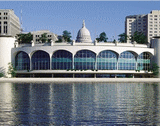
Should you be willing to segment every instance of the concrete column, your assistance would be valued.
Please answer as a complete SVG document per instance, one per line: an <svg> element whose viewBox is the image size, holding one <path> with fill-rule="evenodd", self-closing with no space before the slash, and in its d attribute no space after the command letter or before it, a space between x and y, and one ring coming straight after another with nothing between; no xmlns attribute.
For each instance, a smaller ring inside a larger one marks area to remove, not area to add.
<svg viewBox="0 0 160 126"><path fill-rule="evenodd" d="M54 74L52 74L52 78L54 78Z"/></svg>
<svg viewBox="0 0 160 126"><path fill-rule="evenodd" d="M154 48L154 57L153 58L155 63L160 67L160 42L160 37L156 37L154 38L153 38L151 43L153 44L151 44L152 46L150 47ZM159 69L159 75L156 77L160 78L160 68Z"/></svg>
<svg viewBox="0 0 160 126"><path fill-rule="evenodd" d="M96 71L97 69L97 53L96 55L95 66Z"/></svg>
<svg viewBox="0 0 160 126"><path fill-rule="evenodd" d="M52 53L50 56L50 70L52 70Z"/></svg>
<svg viewBox="0 0 160 126"><path fill-rule="evenodd" d="M30 62L30 70L32 70L32 65L31 56L29 54Z"/></svg>
<svg viewBox="0 0 160 126"><path fill-rule="evenodd" d="M74 54L72 54L72 69L74 69Z"/></svg>
<svg viewBox="0 0 160 126"><path fill-rule="evenodd" d="M96 74L94 74L94 78L96 78Z"/></svg>
<svg viewBox="0 0 160 126"><path fill-rule="evenodd" d="M75 78L75 74L73 72L73 78Z"/></svg>

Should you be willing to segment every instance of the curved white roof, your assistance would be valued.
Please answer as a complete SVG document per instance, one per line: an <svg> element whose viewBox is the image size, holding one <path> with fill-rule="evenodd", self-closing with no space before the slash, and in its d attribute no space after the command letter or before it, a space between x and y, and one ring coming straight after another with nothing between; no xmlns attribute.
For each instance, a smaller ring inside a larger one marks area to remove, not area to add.
<svg viewBox="0 0 160 126"><path fill-rule="evenodd" d="M85 23L83 20L83 23L82 28L78 31L77 38L76 42L81 42L84 43L82 42L86 43L90 42L88 43L92 42L89 30L85 27Z"/></svg>

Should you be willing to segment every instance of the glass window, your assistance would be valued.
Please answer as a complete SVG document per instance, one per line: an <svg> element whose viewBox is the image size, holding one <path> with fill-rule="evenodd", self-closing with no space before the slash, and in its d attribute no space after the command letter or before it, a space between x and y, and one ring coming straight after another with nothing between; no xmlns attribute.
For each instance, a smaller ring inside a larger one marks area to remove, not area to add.
<svg viewBox="0 0 160 126"><path fill-rule="evenodd" d="M32 57L32 69L35 70L45 70L50 69L50 58L49 54L44 51L38 51L34 53Z"/></svg>
<svg viewBox="0 0 160 126"><path fill-rule="evenodd" d="M137 70L149 70L151 65L151 56L148 54L150 53L144 52L140 54L137 59Z"/></svg>
<svg viewBox="0 0 160 126"><path fill-rule="evenodd" d="M98 56L97 57L97 69L102 70L116 70L117 68L117 54L114 52L109 50L105 50L105 51L100 52Z"/></svg>
<svg viewBox="0 0 160 126"><path fill-rule="evenodd" d="M82 51L78 51L74 57L74 68L78 70L86 70L90 69L91 70L95 69L96 54L94 52L87 50L80 50Z"/></svg>
<svg viewBox="0 0 160 126"><path fill-rule="evenodd" d="M118 69L121 70L135 70L136 68L136 62L134 54L128 51L124 51L126 52L121 53L118 60Z"/></svg>
<svg viewBox="0 0 160 126"><path fill-rule="evenodd" d="M52 56L52 69L57 70L67 70L72 69L72 53L69 52L64 50L59 50L55 52Z"/></svg>
<svg viewBox="0 0 160 126"><path fill-rule="evenodd" d="M17 53L17 54L15 58L15 68L18 70L29 70L30 68L30 61L29 57L27 53L20 51L22 52Z"/></svg>

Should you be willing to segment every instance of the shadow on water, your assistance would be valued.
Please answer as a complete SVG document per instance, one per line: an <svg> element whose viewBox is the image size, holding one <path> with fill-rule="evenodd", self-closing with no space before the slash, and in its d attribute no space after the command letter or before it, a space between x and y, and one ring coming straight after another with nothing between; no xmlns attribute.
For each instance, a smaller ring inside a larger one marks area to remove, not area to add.
<svg viewBox="0 0 160 126"><path fill-rule="evenodd" d="M160 96L159 91L160 87L158 83L151 84L143 83L138 84L134 83L89 83L91 84L83 83L61 84L54 84L50 83L44 84L27 84L5 83L0 83L0 125L112 125L116 124L137 125L158 125L160 122L160 99L159 101Z"/></svg>

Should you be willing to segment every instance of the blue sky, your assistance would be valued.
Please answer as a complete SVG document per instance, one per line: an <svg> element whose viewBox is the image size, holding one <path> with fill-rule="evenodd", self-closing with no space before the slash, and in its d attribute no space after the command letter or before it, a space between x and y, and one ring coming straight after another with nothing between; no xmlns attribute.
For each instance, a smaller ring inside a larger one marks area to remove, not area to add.
<svg viewBox="0 0 160 126"><path fill-rule="evenodd" d="M108 36L109 40L113 40L113 38L114 38L118 39L118 35L124 32L125 26L124 27L125 21L125 17L129 15L145 14L150 13L151 10L160 10L160 1L145 1L147 2L141 1L86 1L60 1L62 2L56 1L33 1L35 2L29 1L9 1L5 2L1 1L0 4L0 9L14 9L16 15L20 18L21 16L20 11L21 13L21 7L22 5L23 17L22 15L23 21L23 28L25 32L40 30L49 30L54 33L60 35L61 35L64 30L67 30L71 32L74 39L76 39L77 34L78 30L82 27L82 23L84 19L85 20L86 26L90 32L92 40L94 40L96 36L100 34L102 32L106 32L107 36Z"/></svg>

